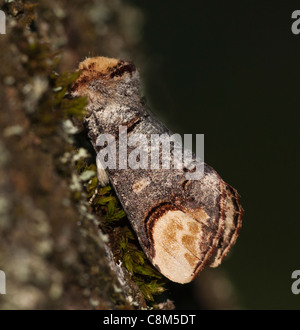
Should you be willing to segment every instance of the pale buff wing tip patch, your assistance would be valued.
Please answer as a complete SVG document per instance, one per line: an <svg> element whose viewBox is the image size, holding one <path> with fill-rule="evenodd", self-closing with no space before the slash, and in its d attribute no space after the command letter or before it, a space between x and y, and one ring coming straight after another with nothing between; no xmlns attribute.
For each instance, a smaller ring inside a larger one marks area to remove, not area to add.
<svg viewBox="0 0 300 330"><path fill-rule="evenodd" d="M152 240L155 253L152 261L164 276L175 282L184 284L192 281L205 266L210 262L210 267L217 267L222 261L236 241L241 225L243 211L238 201L237 193L224 185L224 192L221 211L221 216L215 229L209 228L208 221L209 217L203 209L198 209L194 211L170 210L155 219L152 229ZM210 222L216 222L213 218Z"/></svg>
<svg viewBox="0 0 300 330"><path fill-rule="evenodd" d="M179 210L170 210L156 220L152 230L155 254L153 260L153 264L156 265L164 276L175 282L182 283L188 283L194 278L196 270L205 257L205 251L202 251L200 242L205 239L203 229L203 225L188 214Z"/></svg>

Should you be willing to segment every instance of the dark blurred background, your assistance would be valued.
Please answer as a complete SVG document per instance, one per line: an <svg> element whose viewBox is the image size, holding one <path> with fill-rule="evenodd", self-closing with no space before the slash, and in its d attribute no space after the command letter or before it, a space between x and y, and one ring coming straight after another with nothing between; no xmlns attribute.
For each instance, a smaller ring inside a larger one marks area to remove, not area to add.
<svg viewBox="0 0 300 330"><path fill-rule="evenodd" d="M175 133L205 133L205 161L216 169L222 178L238 190L245 213L243 227L235 247L218 271L225 272L234 288L239 307L249 309L296 309L300 307L300 297L291 293L291 271L300 268L299 236L300 224L298 212L299 162L300 36L292 33L292 12L300 7L296 2L250 1L163 1L154 0L150 1L129 1L143 10L145 17L143 36L147 72L143 77L145 84L145 92L153 112L157 113ZM186 286L176 285L170 287L171 294L176 299L177 308L200 308L195 303L197 282ZM206 276L204 271L197 281Z"/></svg>

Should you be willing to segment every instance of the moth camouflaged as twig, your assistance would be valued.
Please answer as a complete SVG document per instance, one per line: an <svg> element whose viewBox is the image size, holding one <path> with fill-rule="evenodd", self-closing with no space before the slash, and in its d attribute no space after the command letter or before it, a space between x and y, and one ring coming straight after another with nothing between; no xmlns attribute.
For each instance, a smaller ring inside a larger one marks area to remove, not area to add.
<svg viewBox="0 0 300 330"><path fill-rule="evenodd" d="M196 167L176 166L173 158L169 169L164 169L161 148L159 150L159 169L152 169L144 165L141 158L149 154L149 144L138 142L138 153L134 153L134 143L125 144L125 157L121 148L124 139L130 141L131 137L143 134L149 137L153 135L168 136L172 134L165 126L150 113L141 95L139 75L133 63L104 57L87 58L79 64L80 75L71 88L70 93L71 97L88 96L89 101L84 122L90 141L98 154L111 144L110 150L115 150L115 158L111 160L115 167L105 164L97 156L98 174L99 181L103 184L111 183L127 215L145 253L154 266L165 276L176 283L189 283L207 265L214 267L218 266L236 241L241 226L243 210L240 204L237 191L222 180L213 168L194 159L194 164L202 165L202 177L197 180L188 179L188 173L192 174ZM132 156L141 164L135 168L125 167ZM106 136L106 143L99 143L100 136ZM175 153L176 141L170 153ZM115 147L119 141L119 148Z"/></svg>

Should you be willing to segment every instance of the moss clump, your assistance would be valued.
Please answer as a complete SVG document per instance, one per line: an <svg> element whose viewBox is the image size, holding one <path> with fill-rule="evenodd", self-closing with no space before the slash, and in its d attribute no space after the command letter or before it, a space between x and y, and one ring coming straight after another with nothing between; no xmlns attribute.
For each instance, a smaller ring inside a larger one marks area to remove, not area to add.
<svg viewBox="0 0 300 330"><path fill-rule="evenodd" d="M145 299L154 303L154 299L153 295L158 295L165 291L164 284L163 276L150 264L146 256L139 246L137 241L131 229L125 226L122 230L121 234L121 238L119 242L120 249L118 257L123 263L127 270L132 274L132 278L139 287Z"/></svg>
<svg viewBox="0 0 300 330"><path fill-rule="evenodd" d="M129 271L132 279L138 286L146 300L153 305L155 302L153 295L158 295L165 291L165 279L152 265L139 245L138 241L129 225L125 212L122 208L113 190L109 185L98 189L98 182L96 174L89 181L85 186L88 198L91 202L94 212L102 215L101 220L101 226L102 230L110 235L115 255L116 261L121 261L123 266ZM82 175L85 171L96 171L96 165L92 163L88 165L85 159L81 159L76 165L78 173Z"/></svg>
<svg viewBox="0 0 300 330"><path fill-rule="evenodd" d="M79 76L81 72L68 72L60 75L52 74L52 84L54 85L53 89L54 97L54 106L59 109L62 115L66 118L74 118L80 120L82 120L85 114L85 108L88 102L87 97L79 97L70 99L65 97L67 94L68 90L73 83Z"/></svg>

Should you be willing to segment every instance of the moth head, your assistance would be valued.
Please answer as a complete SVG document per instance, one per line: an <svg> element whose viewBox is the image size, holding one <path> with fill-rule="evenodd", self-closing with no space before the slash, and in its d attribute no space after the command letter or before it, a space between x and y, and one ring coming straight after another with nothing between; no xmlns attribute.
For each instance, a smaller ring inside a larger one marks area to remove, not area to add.
<svg viewBox="0 0 300 330"><path fill-rule="evenodd" d="M91 103L95 102L100 106L105 105L112 100L117 103L122 103L126 102L126 98L131 97L131 103L133 98L140 95L140 90L139 75L134 64L131 62L112 58L102 57L94 57L92 58L88 58L79 64L78 69L80 71L80 75L76 81L75 81L70 90L72 96L80 96L87 95Z"/></svg>

